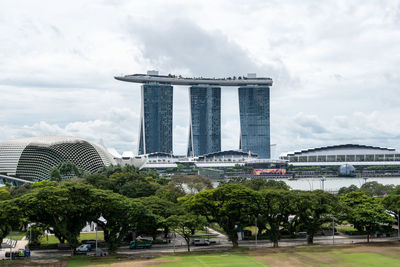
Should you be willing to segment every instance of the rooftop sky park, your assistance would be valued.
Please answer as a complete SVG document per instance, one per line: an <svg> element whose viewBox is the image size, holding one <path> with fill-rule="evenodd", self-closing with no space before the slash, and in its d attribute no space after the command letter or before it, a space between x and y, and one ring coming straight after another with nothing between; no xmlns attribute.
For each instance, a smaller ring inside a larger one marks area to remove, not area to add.
<svg viewBox="0 0 400 267"><path fill-rule="evenodd" d="M210 78L196 77L190 78L174 75L159 75L157 71L148 71L147 74L137 74L121 76L116 76L115 79L126 82L141 83L141 115L139 129L139 135L138 154L147 154L156 152L173 153L172 123L173 119L173 85L190 85L189 91L190 107L190 123L188 137L187 156L197 157L202 155L221 151L221 86L238 86L240 119L240 141L238 145L240 151L256 153L261 158L270 158L270 96L269 87L273 83L271 78L258 77L253 73L244 76L221 78Z"/></svg>

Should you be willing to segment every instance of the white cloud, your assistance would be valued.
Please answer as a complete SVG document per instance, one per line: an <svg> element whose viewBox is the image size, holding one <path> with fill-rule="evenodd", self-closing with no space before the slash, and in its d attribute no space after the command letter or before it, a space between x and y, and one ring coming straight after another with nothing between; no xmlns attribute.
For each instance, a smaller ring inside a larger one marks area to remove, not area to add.
<svg viewBox="0 0 400 267"><path fill-rule="evenodd" d="M140 108L140 91L138 85L116 81L112 76L122 73L137 73L156 68L163 72L199 76L241 75L254 71L273 78L274 84L271 90L271 142L277 144L277 151L283 151L308 146L353 142L399 148L400 128L398 116L400 109L399 43L400 39L400 4L397 0L374 1L266 1L258 0L186 1L174 0L166 2L154 1L42 1L40 5L30 0L17 0L0 2L0 140L52 133L74 135L96 141L102 138L106 145L116 147L119 151L136 150ZM239 124L236 89L225 89L222 96L222 147L227 150L237 147L239 135ZM189 119L187 88L175 87L174 102L174 153L185 154Z"/></svg>

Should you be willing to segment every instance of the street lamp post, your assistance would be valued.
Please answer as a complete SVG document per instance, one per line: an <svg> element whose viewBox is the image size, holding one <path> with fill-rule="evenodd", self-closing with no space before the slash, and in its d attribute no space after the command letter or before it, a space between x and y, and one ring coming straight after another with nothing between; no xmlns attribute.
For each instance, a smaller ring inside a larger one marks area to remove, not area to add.
<svg viewBox="0 0 400 267"><path fill-rule="evenodd" d="M332 241L334 245L334 238L335 230L334 223L335 225L334 221L334 218L332 215Z"/></svg>
<svg viewBox="0 0 400 267"><path fill-rule="evenodd" d="M255 236L255 241L256 247L257 249L258 243L257 237L258 233L257 221L257 217L256 215L255 222L255 228L256 226L255 233L256 231Z"/></svg>
<svg viewBox="0 0 400 267"><path fill-rule="evenodd" d="M174 254L176 249L175 247L175 243L176 239L175 228L174 230L174 235L173 248Z"/></svg>
<svg viewBox="0 0 400 267"><path fill-rule="evenodd" d="M32 243L32 223L29 228L30 228L30 233L29 242L31 246Z"/></svg>
<svg viewBox="0 0 400 267"><path fill-rule="evenodd" d="M11 227L10 236L10 259L11 261L13 257L12 256L12 229Z"/></svg>
<svg viewBox="0 0 400 267"><path fill-rule="evenodd" d="M324 192L324 183L326 179L324 175L321 179L322 192L323 190Z"/></svg>
<svg viewBox="0 0 400 267"><path fill-rule="evenodd" d="M335 229L335 220L338 220L332 215L328 215L328 217L332 218L332 241L334 245L335 239L334 241Z"/></svg>
<svg viewBox="0 0 400 267"><path fill-rule="evenodd" d="M400 209L398 209L397 212L397 239L400 240Z"/></svg>
<svg viewBox="0 0 400 267"><path fill-rule="evenodd" d="M309 180L306 181L309 183L310 191L314 190L313 189Z"/></svg>
<svg viewBox="0 0 400 267"><path fill-rule="evenodd" d="M97 227L97 223L95 224L96 236L96 243L95 244L96 248L95 252L95 256L97 256L98 246L98 234Z"/></svg>

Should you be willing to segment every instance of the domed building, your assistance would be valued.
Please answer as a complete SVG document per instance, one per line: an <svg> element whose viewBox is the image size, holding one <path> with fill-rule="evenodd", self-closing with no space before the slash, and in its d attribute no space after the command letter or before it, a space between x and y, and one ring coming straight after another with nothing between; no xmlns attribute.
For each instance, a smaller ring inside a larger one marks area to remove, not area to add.
<svg viewBox="0 0 400 267"><path fill-rule="evenodd" d="M111 165L116 163L111 154L103 147L97 144L79 138L60 136L44 136L42 137L35 137L5 141L0 143L0 174L16 177L27 180L33 181L37 181L49 179L49 175L50 169L62 162L70 161L80 168L91 173L95 172L102 167Z"/></svg>
<svg viewBox="0 0 400 267"><path fill-rule="evenodd" d="M355 177L356 175L356 170L353 165L348 164L344 164L339 167L339 176L350 177Z"/></svg>

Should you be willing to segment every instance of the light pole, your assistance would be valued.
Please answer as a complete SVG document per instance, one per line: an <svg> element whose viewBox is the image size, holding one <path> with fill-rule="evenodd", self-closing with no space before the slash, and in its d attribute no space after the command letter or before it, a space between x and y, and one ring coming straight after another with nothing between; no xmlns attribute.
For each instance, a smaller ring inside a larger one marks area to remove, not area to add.
<svg viewBox="0 0 400 267"><path fill-rule="evenodd" d="M334 218L332 215L332 241L334 245L334 238L335 230L334 223L335 225L334 221Z"/></svg>
<svg viewBox="0 0 400 267"><path fill-rule="evenodd" d="M258 233L257 220L257 215L255 218L255 228L256 226L255 232L256 230L255 237L255 241L256 247L257 249L258 243L257 237Z"/></svg>
<svg viewBox="0 0 400 267"><path fill-rule="evenodd" d="M10 260L12 260L12 228L11 226L10 235Z"/></svg>
<svg viewBox="0 0 400 267"><path fill-rule="evenodd" d="M400 240L400 223L399 225L400 221L400 211L398 208L397 213L397 239Z"/></svg>
<svg viewBox="0 0 400 267"><path fill-rule="evenodd" d="M32 224L30 224L30 228L29 226L30 230L29 245L33 245L32 244ZM29 252L30 250L30 246L29 247Z"/></svg>
<svg viewBox="0 0 400 267"><path fill-rule="evenodd" d="M309 180L306 181L309 183L310 191L312 191L313 190L311 184Z"/></svg>
<svg viewBox="0 0 400 267"><path fill-rule="evenodd" d="M97 227L97 223L95 223L96 238L96 243L95 244L96 248L95 252L95 256L97 256L98 252L98 234Z"/></svg>
<svg viewBox="0 0 400 267"><path fill-rule="evenodd" d="M321 179L322 192L323 190L324 192L324 183L326 179L324 175Z"/></svg>
<svg viewBox="0 0 400 267"><path fill-rule="evenodd" d="M175 228L174 230L174 235L173 248L174 254L175 252L175 243L176 239Z"/></svg>
<svg viewBox="0 0 400 267"><path fill-rule="evenodd" d="M336 218L332 215L327 215L332 218L332 241L334 245L334 241L335 227L335 222Z"/></svg>

